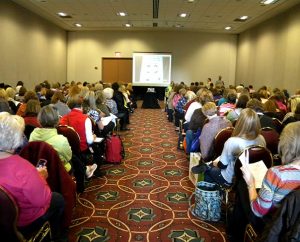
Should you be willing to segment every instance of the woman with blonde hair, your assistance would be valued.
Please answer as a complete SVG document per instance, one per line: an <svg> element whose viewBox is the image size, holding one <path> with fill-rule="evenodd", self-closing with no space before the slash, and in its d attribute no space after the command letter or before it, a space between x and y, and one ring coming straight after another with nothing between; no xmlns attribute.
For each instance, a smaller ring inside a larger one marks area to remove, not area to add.
<svg viewBox="0 0 300 242"><path fill-rule="evenodd" d="M260 123L257 113L251 109L247 108L242 110L232 135L225 143L221 156L212 162L209 166L205 163L195 167L192 172L197 173L204 172L204 180L208 182L217 183L220 185L230 186L233 182L234 170L235 161L242 150L249 146L254 145L260 145L264 147L266 146L265 140L260 133Z"/></svg>

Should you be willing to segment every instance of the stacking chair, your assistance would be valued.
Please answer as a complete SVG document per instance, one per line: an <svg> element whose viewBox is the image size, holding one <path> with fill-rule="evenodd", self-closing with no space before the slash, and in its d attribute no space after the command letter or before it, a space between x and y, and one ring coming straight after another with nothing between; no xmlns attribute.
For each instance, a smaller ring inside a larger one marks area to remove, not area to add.
<svg viewBox="0 0 300 242"><path fill-rule="evenodd" d="M77 132L71 127L67 125L60 125L57 127L57 131L59 135L60 134L64 136L68 139L69 145L70 145L72 150L72 154L74 154L78 156L80 156L80 138Z"/></svg>
<svg viewBox="0 0 300 242"><path fill-rule="evenodd" d="M53 148L53 147L45 142L39 141L34 141L28 143L20 152L20 156L29 161L35 166L40 159L44 159L48 161L46 165L48 174L47 182L51 190L51 191L60 193L64 198L65 202L65 206L63 218L63 228L68 228L71 224L73 209L76 203L76 186L70 175L66 171L57 153Z"/></svg>
<svg viewBox="0 0 300 242"><path fill-rule="evenodd" d="M249 153L249 164L257 162L262 160L265 164L267 168L269 168L273 166L273 157L271 151L266 148L262 146L256 145L252 146L250 146L245 148L240 154L238 157L245 151L247 150ZM235 179L237 183L239 181L237 180L243 179L242 171L240 169L242 165L240 160L238 158L235 163L235 168L234 166L235 174Z"/></svg>
<svg viewBox="0 0 300 242"><path fill-rule="evenodd" d="M270 151L272 153L274 165L279 165L281 164L281 160L278 154L279 135L277 131L269 127L265 127L261 129L261 135L265 138L266 144L266 146Z"/></svg>
<svg viewBox="0 0 300 242"><path fill-rule="evenodd" d="M234 127L228 127L223 129L218 132L214 139L214 148L215 156L216 158L221 155L222 152L224 147L225 142L230 138L234 129Z"/></svg>
<svg viewBox="0 0 300 242"><path fill-rule="evenodd" d="M85 158L82 154L80 148L80 138L77 132L71 127L67 125L58 125L57 130L58 134L60 134L66 137L71 147L72 153L72 165L74 170L74 174L76 181L76 186L77 192L82 193L84 190L85 170L85 162L86 164Z"/></svg>
<svg viewBox="0 0 300 242"><path fill-rule="evenodd" d="M18 214L19 210L17 204L15 200L11 195L4 187L0 186L0 226L1 240L8 242L15 242L22 241L35 242L42 241L46 238L51 236L50 224L47 222L44 223L41 228L39 228L26 238L18 231L17 224Z"/></svg>

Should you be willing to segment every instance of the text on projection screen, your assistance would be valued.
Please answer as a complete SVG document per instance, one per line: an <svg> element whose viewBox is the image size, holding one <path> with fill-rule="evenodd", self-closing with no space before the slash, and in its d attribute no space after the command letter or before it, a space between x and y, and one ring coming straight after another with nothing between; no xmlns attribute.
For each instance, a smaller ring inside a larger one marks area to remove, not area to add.
<svg viewBox="0 0 300 242"><path fill-rule="evenodd" d="M133 86L168 86L171 81L171 54L159 53L133 53Z"/></svg>

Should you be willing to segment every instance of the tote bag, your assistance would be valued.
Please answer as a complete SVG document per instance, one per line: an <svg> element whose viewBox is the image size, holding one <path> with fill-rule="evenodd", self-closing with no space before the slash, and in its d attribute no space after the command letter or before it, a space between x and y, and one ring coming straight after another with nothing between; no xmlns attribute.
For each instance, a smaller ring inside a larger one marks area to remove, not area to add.
<svg viewBox="0 0 300 242"><path fill-rule="evenodd" d="M221 217L221 197L220 192L217 185L215 184L202 181L201 181L196 184L195 193L191 195L190 199L190 203L193 195L195 195L195 204L193 208L192 209L192 214L202 220L209 221L219 221Z"/></svg>

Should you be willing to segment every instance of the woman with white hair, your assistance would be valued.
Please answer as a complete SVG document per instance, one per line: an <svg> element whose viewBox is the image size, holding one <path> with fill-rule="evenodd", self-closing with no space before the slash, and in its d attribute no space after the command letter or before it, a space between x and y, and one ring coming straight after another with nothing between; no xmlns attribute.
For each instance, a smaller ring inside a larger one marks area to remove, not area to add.
<svg viewBox="0 0 300 242"><path fill-rule="evenodd" d="M46 181L48 175L46 167L36 168L28 161L24 159L15 153L15 150L22 145L23 141L24 121L20 116L12 115L3 111L0 115L0 185L4 187L13 197L16 201L19 209L19 214L17 222L17 226L22 233L29 233L35 230L42 225L45 221L50 221L52 240L57 240L61 238L61 234L60 227L62 219L62 215L64 210L64 200L61 194L51 191Z"/></svg>

